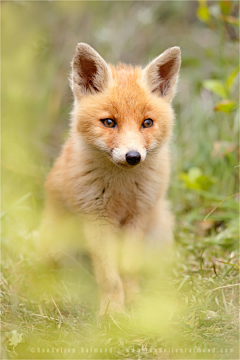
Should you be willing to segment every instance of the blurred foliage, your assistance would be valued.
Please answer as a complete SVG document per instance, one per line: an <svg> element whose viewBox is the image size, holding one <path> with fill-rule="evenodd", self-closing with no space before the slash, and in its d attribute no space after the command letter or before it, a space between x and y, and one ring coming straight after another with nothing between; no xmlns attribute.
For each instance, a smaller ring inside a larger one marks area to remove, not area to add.
<svg viewBox="0 0 240 360"><path fill-rule="evenodd" d="M213 183L217 182L217 178L212 177L204 175L202 173L201 169L200 169L196 167L192 167L188 172L189 173L184 173L180 174L180 178L184 181L186 187L190 189L196 189L209 190L209 189Z"/></svg>
<svg viewBox="0 0 240 360"><path fill-rule="evenodd" d="M231 40L238 40L237 36L237 32L231 27L229 27L229 24L239 27L239 22L236 16L238 15L237 10L233 11L234 16L230 15L232 10L232 1L224 1L214 2L208 5L206 0L199 0L199 6L197 10L197 15L200 20L207 24L210 28L215 29L220 25L227 33ZM235 80L239 72L239 64L229 75L225 77L224 81L215 79L211 79L203 81L203 86L208 90L219 96L224 99L216 104L215 103L214 109L215 111L230 112L235 109L236 101L228 98L232 95L234 95L235 85Z"/></svg>
<svg viewBox="0 0 240 360"><path fill-rule="evenodd" d="M2 40L2 203L2 271L1 275L2 329L2 358L47 358L77 358L183 358L237 358L238 320L238 224L237 220L239 197L238 193L239 131L238 83L239 71L238 47L239 39L238 1L202 1L71 1L1 2ZM142 297L138 307L129 309L130 318L112 317L99 322L97 316L97 291L89 260L84 254L67 254L64 261L51 266L42 264L35 249L36 235L44 202L44 180L68 133L68 123L73 99L68 83L70 63L76 44L81 41L89 43L109 62L115 63L119 61L143 65L169 47L179 45L182 51L182 66L177 94L173 104L176 112L175 132L172 143L172 177L170 195L176 217L176 246L166 265L158 264L159 271L147 271L141 275ZM107 349L106 353L93 352L93 347ZM188 348L187 352L171 352L172 349ZM81 352L82 346L89 349L88 354ZM193 353L194 349L202 349Z"/></svg>

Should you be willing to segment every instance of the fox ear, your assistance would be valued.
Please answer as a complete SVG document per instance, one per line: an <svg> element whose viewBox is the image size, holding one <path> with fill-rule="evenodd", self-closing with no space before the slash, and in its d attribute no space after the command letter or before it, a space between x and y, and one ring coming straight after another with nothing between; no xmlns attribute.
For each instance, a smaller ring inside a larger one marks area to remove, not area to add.
<svg viewBox="0 0 240 360"><path fill-rule="evenodd" d="M95 94L94 93L102 91L107 86L109 81L111 77L111 71L109 67L102 57L90 46L84 43L79 43L76 48L72 63L72 75L70 81L73 92L77 98L79 98L89 93Z"/></svg>
<svg viewBox="0 0 240 360"><path fill-rule="evenodd" d="M172 47L163 52L163 53L152 61L143 71L143 75L144 81L146 81L152 92L156 92L156 93L170 101L172 100L175 94L175 89L179 70L181 62L181 52L179 47Z"/></svg>

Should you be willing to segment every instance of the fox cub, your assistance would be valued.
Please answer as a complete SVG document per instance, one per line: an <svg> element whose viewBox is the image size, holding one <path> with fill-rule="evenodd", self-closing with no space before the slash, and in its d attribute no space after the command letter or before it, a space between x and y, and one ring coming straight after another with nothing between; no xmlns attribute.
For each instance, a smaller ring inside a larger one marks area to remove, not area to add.
<svg viewBox="0 0 240 360"><path fill-rule="evenodd" d="M46 189L45 226L50 227L58 227L66 216L72 214L84 227L84 234L79 229L79 241L84 237L91 258L100 295L100 315L113 311L124 312L125 305L138 292L136 279L142 247L149 243L156 249L173 241L173 218L165 198L169 183L170 168L169 147L173 124L174 114L171 104L175 91L181 59L180 47L169 48L143 69L120 63L116 66L109 65L92 47L84 43L79 43L76 48L72 63L71 85L74 96L74 104L71 119L70 134L46 181Z"/></svg>

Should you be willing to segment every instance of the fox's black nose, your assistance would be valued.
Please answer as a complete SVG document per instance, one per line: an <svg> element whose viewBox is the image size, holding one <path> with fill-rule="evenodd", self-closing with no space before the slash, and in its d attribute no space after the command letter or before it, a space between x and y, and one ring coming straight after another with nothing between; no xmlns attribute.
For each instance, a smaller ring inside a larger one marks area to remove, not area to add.
<svg viewBox="0 0 240 360"><path fill-rule="evenodd" d="M135 151L129 151L126 155L126 161L131 165L135 165L140 162L141 158L141 156L139 152Z"/></svg>

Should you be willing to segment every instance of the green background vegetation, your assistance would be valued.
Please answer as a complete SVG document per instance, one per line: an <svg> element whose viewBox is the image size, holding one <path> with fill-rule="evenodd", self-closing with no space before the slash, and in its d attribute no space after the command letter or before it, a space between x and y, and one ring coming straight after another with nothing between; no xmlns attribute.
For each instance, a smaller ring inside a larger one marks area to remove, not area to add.
<svg viewBox="0 0 240 360"><path fill-rule="evenodd" d="M239 39L238 2L234 1L140 1L74 1L35 1L29 2L2 2L2 159L2 271L1 275L2 329L2 358L132 358L145 359L238 358L238 274L238 160L238 73L239 69L238 48ZM150 281L150 290L145 289L145 305L140 312L130 311L130 318L112 317L99 322L97 316L97 290L89 263L74 256L63 264L44 268L37 256L35 248L35 233L40 221L44 202L43 182L68 133L68 123L73 99L68 83L70 63L76 45L79 41L89 43L109 62L115 63L119 61L144 65L167 48L176 45L182 49L182 65L177 95L173 103L176 113L176 123L172 146L172 179L169 195L176 218L176 242L173 258L162 274ZM106 354L81 354L81 346L114 349ZM161 354L153 349L191 348L193 352ZM56 353L57 349L74 348L76 353ZM44 353L38 353L36 348L46 349ZM136 350L129 355L127 348Z"/></svg>

